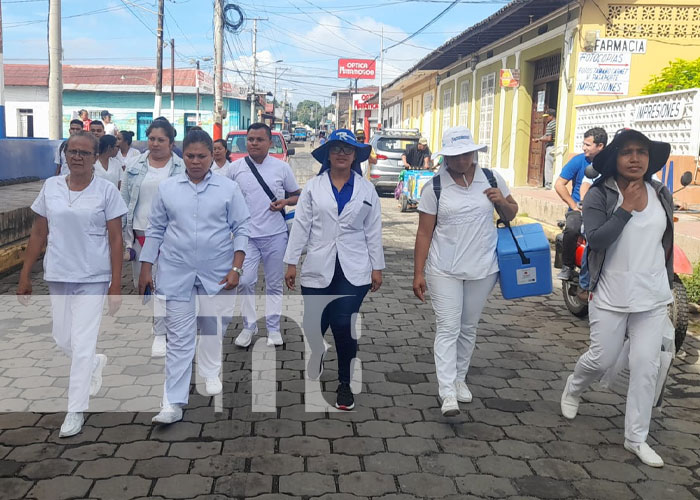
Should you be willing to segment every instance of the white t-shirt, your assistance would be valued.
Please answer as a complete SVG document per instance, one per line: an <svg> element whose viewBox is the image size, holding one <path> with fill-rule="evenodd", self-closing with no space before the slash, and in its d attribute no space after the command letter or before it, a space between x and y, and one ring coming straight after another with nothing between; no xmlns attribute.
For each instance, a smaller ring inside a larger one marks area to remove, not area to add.
<svg viewBox="0 0 700 500"><path fill-rule="evenodd" d="M39 215L47 218L49 227L48 242L44 259L44 280L49 281L87 283L96 282L109 282L111 278L110 252L106 225L107 221L120 217L127 212L127 207L118 190L111 183L100 177L95 177L89 185L82 191L69 191L65 176L55 176L46 180L31 209Z"/></svg>
<svg viewBox="0 0 700 500"><path fill-rule="evenodd" d="M157 193L159 184L168 177L172 162L170 159L167 164L161 168L155 168L149 165L147 173L140 187L138 200L135 206L133 221L133 229L137 230L146 231L148 224L148 218L150 214L152 202Z"/></svg>
<svg viewBox="0 0 700 500"><path fill-rule="evenodd" d="M115 158L109 158L108 167L106 171L98 159L94 165L94 172L96 177L100 177L104 178L114 184L114 186L118 188L118 185L122 174L122 170L121 163Z"/></svg>
<svg viewBox="0 0 700 500"><path fill-rule="evenodd" d="M596 303L600 308L621 312L637 312L648 311L672 302L673 298L668 281L662 238L667 226L667 215L654 189L649 183L645 183L648 197L647 207L640 212L633 211L632 216L623 229L617 240L606 250L604 263L598 284L594 293ZM623 201L623 196L620 192L616 208L620 207Z"/></svg>
<svg viewBox="0 0 700 500"><path fill-rule="evenodd" d="M104 123L104 128L105 134L108 134L116 137L118 130L114 123L110 123L108 124Z"/></svg>
<svg viewBox="0 0 700 500"><path fill-rule="evenodd" d="M125 167L133 158L137 158L141 155L140 151L135 148L130 148L127 153L125 157L119 149L115 158L119 160L122 167Z"/></svg>
<svg viewBox="0 0 700 500"><path fill-rule="evenodd" d="M428 181L422 191L418 210L431 215L437 214L437 225L433 234L425 270L426 274L452 277L464 280L477 280L499 271L496 252L497 232L493 218L494 206L483 192L491 187L481 168L476 168L473 181L468 187L463 187L455 183L448 171L443 166L436 175L440 175L441 183L441 193L438 211L432 180ZM510 192L504 179L497 172L491 170L504 197L509 196Z"/></svg>
<svg viewBox="0 0 700 500"><path fill-rule="evenodd" d="M215 163L217 162L213 162L210 169L212 173L227 176L228 178L228 171L231 167L231 163L227 160L222 167L220 167Z"/></svg>
<svg viewBox="0 0 700 500"><path fill-rule="evenodd" d="M65 154L65 148L63 152L60 147L64 144L62 142L56 150L54 158L54 164L58 165L59 164L61 165L60 174L58 175L68 175L69 171Z"/></svg>
<svg viewBox="0 0 700 500"><path fill-rule="evenodd" d="M270 210L270 199L263 189L246 163L245 158L241 158L231 164L228 176L239 184L247 203L251 215L250 234L251 238L276 235L287 231L286 223L281 214ZM268 155L261 164L254 163L259 173L277 199L283 199L286 192L291 193L300 190L291 168L287 163Z"/></svg>

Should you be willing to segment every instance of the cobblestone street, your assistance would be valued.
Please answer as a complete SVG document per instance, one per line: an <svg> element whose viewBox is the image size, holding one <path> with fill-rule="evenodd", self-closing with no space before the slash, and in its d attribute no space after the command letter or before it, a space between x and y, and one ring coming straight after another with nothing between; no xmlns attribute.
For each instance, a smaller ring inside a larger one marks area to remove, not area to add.
<svg viewBox="0 0 700 500"><path fill-rule="evenodd" d="M432 349L435 326L431 304L421 304L413 295L411 287L417 212L400 213L393 197L382 197L386 267L382 288L364 301L359 356L362 362L362 386L353 412L305 412L304 344L299 326L289 318L282 320L286 344L276 351L277 412L252 412L251 350L237 348L232 342L241 327L240 317L235 317L224 340L224 392L221 412L216 414L213 399L193 393L182 422L164 428L151 425L152 411L88 413L81 435L61 440L57 435L65 413L8 412L0 415L0 498L60 499L65 498L241 498L262 500L292 498L411 500L417 498L600 499L687 499L700 498L700 339L692 332L670 371L663 411L654 414L649 442L667 463L661 470L648 467L623 449L624 397L595 389L584 394L578 417L569 422L560 415L559 402L564 381L588 343L587 320L573 317L564 306L559 287L551 296L506 301L495 291L482 316L476 348L467 381L475 399L455 418L444 418L440 412ZM0 350L0 401L26 396L25 378L66 376L68 364L59 354L53 359ZM17 306L0 310L2 337L30 331L42 334L34 348L47 350L52 344L49 322L10 313L21 309ZM140 376L161 377L163 360L149 361L150 338L131 344L136 365L151 369L131 376L107 365L102 392ZM123 318L105 319L97 350L109 355L121 333L128 337L131 327ZM328 402L335 397L335 351L331 349L321 381ZM301 182L317 168L306 152L299 151L292 161ZM13 295L18 273L0 279L0 294ZM35 272L34 294L46 293L46 287ZM124 286L133 294L130 268L125 267ZM149 391L142 395L157 403L157 395ZM56 399L66 386L60 383L56 390Z"/></svg>

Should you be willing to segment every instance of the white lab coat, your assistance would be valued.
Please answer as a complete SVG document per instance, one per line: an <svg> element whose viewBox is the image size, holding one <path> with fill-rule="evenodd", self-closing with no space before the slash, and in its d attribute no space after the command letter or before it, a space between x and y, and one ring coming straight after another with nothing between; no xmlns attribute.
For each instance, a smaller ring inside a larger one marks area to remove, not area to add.
<svg viewBox="0 0 700 500"><path fill-rule="evenodd" d="M330 285L335 269L335 261L337 255L345 276L351 284L358 286L371 284L371 271L384 269L385 265L382 243L381 212L380 200L373 185L355 172L353 192L350 200L339 216L337 203L333 193L328 170L310 180L300 195L284 260L288 264L297 265L303 251L307 247L307 253L302 269L300 284L304 287L324 288Z"/></svg>

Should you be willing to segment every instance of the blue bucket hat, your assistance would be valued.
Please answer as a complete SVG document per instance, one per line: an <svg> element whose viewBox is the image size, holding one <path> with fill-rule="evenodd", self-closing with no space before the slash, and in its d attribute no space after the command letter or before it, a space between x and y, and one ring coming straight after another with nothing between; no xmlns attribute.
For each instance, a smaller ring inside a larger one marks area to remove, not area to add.
<svg viewBox="0 0 700 500"><path fill-rule="evenodd" d="M347 129L337 129L331 133L327 140L327 142L312 151L312 156L322 164L319 174L330 168L329 154L331 146L335 143L340 142L354 146L356 149L356 156L351 168L359 174L362 175L360 164L368 159L371 153L371 146L357 141L355 136L351 130Z"/></svg>

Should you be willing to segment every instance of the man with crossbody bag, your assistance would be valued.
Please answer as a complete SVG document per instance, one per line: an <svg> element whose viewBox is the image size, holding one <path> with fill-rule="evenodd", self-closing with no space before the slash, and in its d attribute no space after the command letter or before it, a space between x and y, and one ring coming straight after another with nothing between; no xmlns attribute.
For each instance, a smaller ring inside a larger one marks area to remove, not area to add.
<svg viewBox="0 0 700 500"><path fill-rule="evenodd" d="M258 266L262 260L265 275L266 295L265 314L269 345L283 345L283 340L280 329L280 322L284 269L283 259L286 248L288 235L284 214L285 207L296 205L300 189L289 164L267 154L273 142L271 130L265 123L252 123L247 131L246 143L248 155L232 163L228 176L239 184L251 214L250 235L242 274L238 288L244 327L234 342L240 347L248 347L257 331L255 299L255 291L258 275Z"/></svg>

